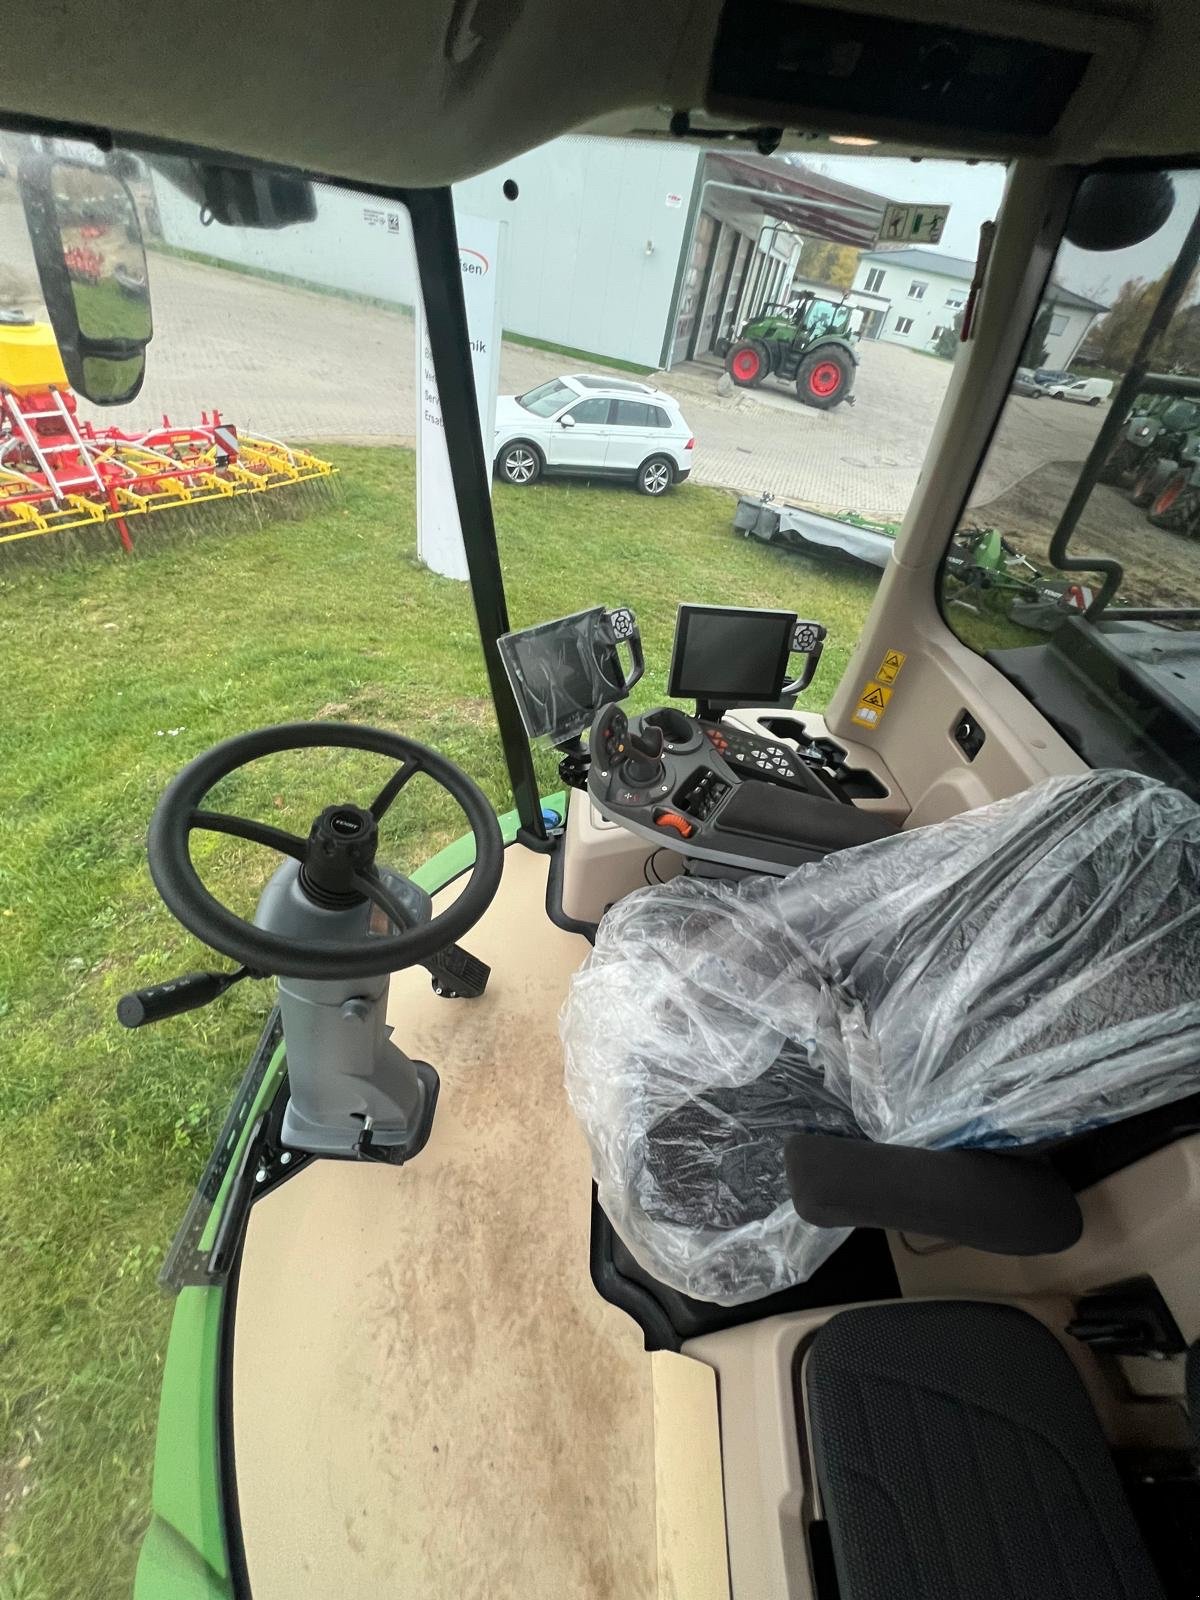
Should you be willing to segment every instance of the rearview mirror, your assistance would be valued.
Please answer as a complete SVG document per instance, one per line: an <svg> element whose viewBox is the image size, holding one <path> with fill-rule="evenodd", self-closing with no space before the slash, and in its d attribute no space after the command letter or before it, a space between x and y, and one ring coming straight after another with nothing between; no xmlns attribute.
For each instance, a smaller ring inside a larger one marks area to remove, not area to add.
<svg viewBox="0 0 1200 1600"><path fill-rule="evenodd" d="M153 334L147 263L136 207L127 185L106 167L36 155L22 164L19 177L22 200L46 309L71 386L80 394L98 405L123 404L137 396L144 376L146 347Z"/></svg>
<svg viewBox="0 0 1200 1600"><path fill-rule="evenodd" d="M1113 251L1131 247L1153 236L1169 219L1174 208L1176 196L1174 184L1169 174L1160 171L1098 172L1085 177L1079 188L1065 227L1065 237L1068 242L1085 251Z"/></svg>
<svg viewBox="0 0 1200 1600"><path fill-rule="evenodd" d="M573 416L568 414L563 416L559 420L559 426L565 428L573 428L576 424Z"/></svg>

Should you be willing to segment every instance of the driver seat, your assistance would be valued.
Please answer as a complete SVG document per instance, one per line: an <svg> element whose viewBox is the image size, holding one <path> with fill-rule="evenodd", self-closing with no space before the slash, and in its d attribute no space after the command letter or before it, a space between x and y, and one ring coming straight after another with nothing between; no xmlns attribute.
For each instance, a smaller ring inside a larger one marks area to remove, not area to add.
<svg viewBox="0 0 1200 1600"><path fill-rule="evenodd" d="M638 1264L660 1282L696 1299L739 1305L803 1282L858 1225L899 1226L956 1237L945 1203L997 1214L1014 1195L1032 1217L1031 1163L999 1158L959 1166L945 1185L931 1159L952 1147L1044 1150L1082 1129L1144 1112L1200 1089L1200 1013L1193 979L1200 961L1200 808L1177 791L1132 773L1104 772L1051 780L1024 794L802 867L785 879L749 879L735 885L683 878L630 895L603 918L593 952L574 979L563 1017L568 1092L590 1143L600 1204ZM908 1147L925 1159L881 1175L799 1136L823 1135L848 1157L844 1141ZM1065 1248L1071 1223L1061 1205L1054 1245L1034 1226L1024 1249ZM806 1161L822 1181L805 1185Z"/></svg>

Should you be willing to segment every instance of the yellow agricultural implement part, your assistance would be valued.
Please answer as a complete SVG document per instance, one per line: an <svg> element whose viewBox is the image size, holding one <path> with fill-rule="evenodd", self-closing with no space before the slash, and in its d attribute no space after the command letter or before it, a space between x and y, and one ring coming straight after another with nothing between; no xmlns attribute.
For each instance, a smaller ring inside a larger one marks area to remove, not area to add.
<svg viewBox="0 0 1200 1600"><path fill-rule="evenodd" d="M272 491L292 484L331 476L336 470L328 461L275 440L242 434L216 411L203 413L199 425L173 426L165 415L161 426L137 435L114 427L102 429L78 419L75 395L66 384L52 333L41 324L0 327L0 545L106 521L114 524L125 548L132 549L129 518L201 503Z"/></svg>

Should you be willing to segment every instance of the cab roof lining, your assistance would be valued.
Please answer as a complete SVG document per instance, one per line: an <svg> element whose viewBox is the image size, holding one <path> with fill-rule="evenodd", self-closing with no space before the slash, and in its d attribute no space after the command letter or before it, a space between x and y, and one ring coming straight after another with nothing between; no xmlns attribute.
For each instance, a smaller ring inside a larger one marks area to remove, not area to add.
<svg viewBox="0 0 1200 1600"><path fill-rule="evenodd" d="M177 27L153 0L97 8L92 0L55 0L55 4L23 6L20 47L0 57L0 116L34 117L223 151L376 185L427 187L471 176L565 132L666 136L672 109L691 109L695 128L763 124L762 107L723 104L720 116L704 115L722 0L596 0L588 7L564 6L560 0L397 0L389 6L334 8L309 0L197 22L180 11ZM1106 69L1076 93L1052 137L1035 147L1026 140L931 130L899 121L884 125L792 108L783 147L846 153L826 136L864 131L884 141L877 150L1003 157L1025 154L1074 163L1124 157L1185 157L1200 150L1200 98L1190 91L1190 67L1200 45L1200 8L1191 0L1132 0L1122 7L1076 6L1042 0L999 0L986 11L987 29L1103 55ZM967 28L985 25L976 8L956 0L823 0L824 6ZM721 148L754 148L752 137ZM728 0L752 12L756 0Z"/></svg>

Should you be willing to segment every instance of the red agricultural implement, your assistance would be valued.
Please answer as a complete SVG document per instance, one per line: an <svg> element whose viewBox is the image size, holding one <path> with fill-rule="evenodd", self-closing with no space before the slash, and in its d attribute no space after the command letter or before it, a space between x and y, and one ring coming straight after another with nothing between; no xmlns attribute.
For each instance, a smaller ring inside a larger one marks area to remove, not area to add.
<svg viewBox="0 0 1200 1600"><path fill-rule="evenodd" d="M164 415L161 426L137 434L115 427L100 428L78 417L76 397L67 383L51 329L42 323L0 324L0 544L103 522L112 522L125 549L133 549L128 520L158 511L274 490L298 482L329 476L336 470L328 462L270 439L242 434L216 411L202 413L199 425L175 426Z"/></svg>

